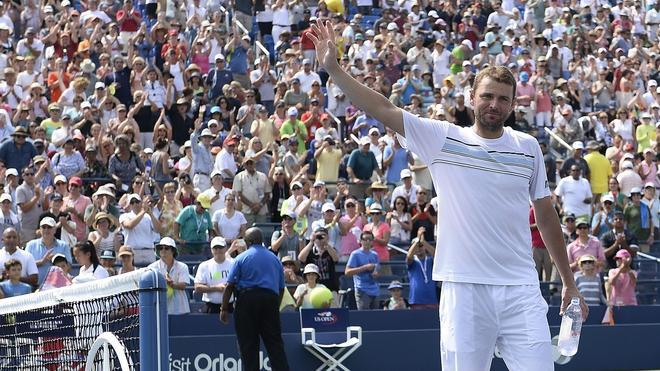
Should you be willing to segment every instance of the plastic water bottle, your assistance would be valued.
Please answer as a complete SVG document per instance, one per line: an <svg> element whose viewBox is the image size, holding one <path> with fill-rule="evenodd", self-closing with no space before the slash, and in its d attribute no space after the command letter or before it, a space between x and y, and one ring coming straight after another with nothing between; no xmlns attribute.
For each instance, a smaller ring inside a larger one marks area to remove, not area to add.
<svg viewBox="0 0 660 371"><path fill-rule="evenodd" d="M579 298L575 297L571 299L571 303L567 308L563 316L561 324L557 347L560 354L564 356L572 356L577 353L582 323L582 316Z"/></svg>

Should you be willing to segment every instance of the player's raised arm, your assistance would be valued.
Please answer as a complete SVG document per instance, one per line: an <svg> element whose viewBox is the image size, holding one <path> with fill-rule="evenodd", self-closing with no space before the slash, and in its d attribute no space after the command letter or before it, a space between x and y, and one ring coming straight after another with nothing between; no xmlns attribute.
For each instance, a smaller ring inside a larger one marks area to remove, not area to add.
<svg viewBox="0 0 660 371"><path fill-rule="evenodd" d="M357 81L341 68L337 61L337 51L334 31L330 22L318 20L312 27L315 34L309 36L315 45L317 58L320 66L324 68L349 99L359 108L385 125L389 127L398 133L404 135L403 119L403 115L401 110L380 94Z"/></svg>

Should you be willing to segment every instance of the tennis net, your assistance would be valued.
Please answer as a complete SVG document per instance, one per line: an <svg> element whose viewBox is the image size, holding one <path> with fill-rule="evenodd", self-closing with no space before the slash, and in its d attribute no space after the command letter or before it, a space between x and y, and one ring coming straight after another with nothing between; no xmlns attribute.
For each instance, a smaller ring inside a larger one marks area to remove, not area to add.
<svg viewBox="0 0 660 371"><path fill-rule="evenodd" d="M84 370L89 363L95 369L122 370L161 370L159 362L167 359L167 336L166 291L163 276L154 270L144 269L122 275L42 292L0 300L0 370Z"/></svg>

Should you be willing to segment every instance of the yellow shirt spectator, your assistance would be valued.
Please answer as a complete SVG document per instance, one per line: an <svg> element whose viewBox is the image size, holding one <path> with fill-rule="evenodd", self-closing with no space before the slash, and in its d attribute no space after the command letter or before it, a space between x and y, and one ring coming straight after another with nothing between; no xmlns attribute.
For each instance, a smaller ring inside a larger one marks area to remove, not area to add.
<svg viewBox="0 0 660 371"><path fill-rule="evenodd" d="M590 172L590 182L592 193L594 195L606 193L608 192L608 181L612 174L612 170L609 162L605 156L598 152L598 143L594 141L588 142L589 153L583 157L588 165Z"/></svg>
<svg viewBox="0 0 660 371"><path fill-rule="evenodd" d="M339 167L342 157L342 151L334 146L329 144L329 140L324 140L320 148L315 153L315 157L317 161L317 167L316 180L320 180L326 182L336 182L338 178L338 173Z"/></svg>
<svg viewBox="0 0 660 371"><path fill-rule="evenodd" d="M636 132L636 139L638 143L637 152L642 153L646 149L651 147L651 141L654 141L656 136L656 129L650 122L650 115L647 113L643 113L641 119L641 124L637 127Z"/></svg>

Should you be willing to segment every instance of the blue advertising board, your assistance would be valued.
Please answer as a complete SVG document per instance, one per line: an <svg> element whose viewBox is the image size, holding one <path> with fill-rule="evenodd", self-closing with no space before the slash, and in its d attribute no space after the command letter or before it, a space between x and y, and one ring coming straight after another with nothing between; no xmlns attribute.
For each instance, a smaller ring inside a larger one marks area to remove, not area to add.
<svg viewBox="0 0 660 371"><path fill-rule="evenodd" d="M437 311L431 310L413 311L350 311L350 324L363 327L363 345L343 364L353 370L440 370L439 345L439 327ZM660 359L657 355L657 346L660 342L660 323L638 323L643 320L660 322L660 306L621 310L618 316L621 323L614 326L599 325L603 312L596 307L583 330L578 354L564 364L555 364L557 370L578 370L655 369L660 368ZM229 371L242 369L233 324L222 325L216 315L191 314L170 317L170 371ZM281 318L286 352L292 370L312 370L320 366L320 361L307 352L301 344L299 313L284 313ZM556 336L559 331L555 309L551 308L549 318L552 336ZM261 370L271 370L266 351L260 352ZM507 370L501 359L494 357L492 370ZM602 351L605 349L616 349L617 356ZM642 319L635 323L635 318Z"/></svg>

